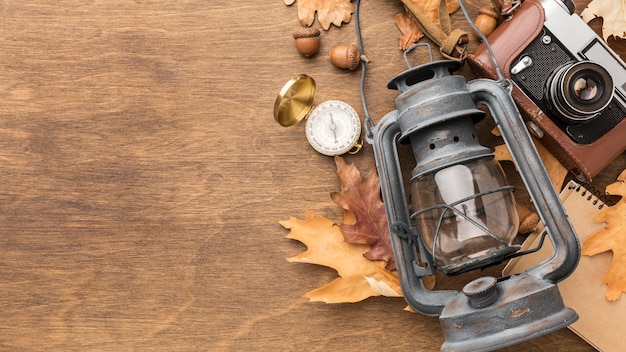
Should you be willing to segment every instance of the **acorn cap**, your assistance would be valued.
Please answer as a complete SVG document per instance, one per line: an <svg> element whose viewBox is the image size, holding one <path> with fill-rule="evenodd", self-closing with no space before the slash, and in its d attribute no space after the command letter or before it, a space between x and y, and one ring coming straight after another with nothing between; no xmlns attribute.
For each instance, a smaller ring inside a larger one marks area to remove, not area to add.
<svg viewBox="0 0 626 352"><path fill-rule="evenodd" d="M360 62L360 53L356 45L350 45L346 55L347 55L346 61L347 63L347 67L349 70L353 70L357 68Z"/></svg>
<svg viewBox="0 0 626 352"><path fill-rule="evenodd" d="M318 29L309 27L303 27L295 30L292 35L294 39L305 38L315 37L319 37L321 33Z"/></svg>
<svg viewBox="0 0 626 352"><path fill-rule="evenodd" d="M518 232L521 234L527 234L532 232L536 229L538 222L539 224L540 219L537 213L533 212L532 213L522 219L521 220L519 226Z"/></svg>
<svg viewBox="0 0 626 352"><path fill-rule="evenodd" d="M484 14L489 16L497 20L501 19L500 18L500 13L499 13L491 6L482 6L478 9L479 13L480 14Z"/></svg>
<svg viewBox="0 0 626 352"><path fill-rule="evenodd" d="M359 66L361 58L360 52L357 46L353 44L348 45L343 45L337 46L331 50L329 55L332 63L336 66L340 68L345 68L351 70L355 70Z"/></svg>

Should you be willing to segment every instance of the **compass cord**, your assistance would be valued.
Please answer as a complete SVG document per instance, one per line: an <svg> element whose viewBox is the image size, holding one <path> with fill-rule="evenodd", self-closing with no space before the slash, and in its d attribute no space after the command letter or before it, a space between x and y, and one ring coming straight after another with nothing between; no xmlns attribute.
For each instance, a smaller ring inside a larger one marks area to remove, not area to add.
<svg viewBox="0 0 626 352"><path fill-rule="evenodd" d="M354 13L356 32L357 40L359 51L361 54L361 69L360 90L361 98L365 116L366 137L369 139L373 138L372 128L376 126L370 114L368 109L367 104L365 93L365 80L367 69L367 64L369 63L369 59L365 56L364 51L361 33L359 11L360 13L360 0L355 0L355 13Z"/></svg>

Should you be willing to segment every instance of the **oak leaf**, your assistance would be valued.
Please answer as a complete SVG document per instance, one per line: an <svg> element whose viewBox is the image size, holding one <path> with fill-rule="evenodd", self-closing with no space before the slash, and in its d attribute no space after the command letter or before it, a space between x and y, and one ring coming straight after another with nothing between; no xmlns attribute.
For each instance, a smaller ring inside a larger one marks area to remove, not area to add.
<svg viewBox="0 0 626 352"><path fill-rule="evenodd" d="M398 13L395 18L395 23L398 28L402 34L399 40L399 46L401 50L406 50L412 46L420 40L424 35L424 34L419 27L414 17L402 13Z"/></svg>
<svg viewBox="0 0 626 352"><path fill-rule="evenodd" d="M626 8L626 0L592 0L589 4L581 13L581 17L585 22L589 22L597 17L602 17L602 35L605 41L611 36L614 36L618 38L626 39L626 18L625 14Z"/></svg>
<svg viewBox="0 0 626 352"><path fill-rule="evenodd" d="M605 296L607 300L614 301L620 297L622 292L626 292L626 198L626 169L618 177L618 182L612 183L606 187L606 194L611 195L619 195L623 197L618 203L613 206L605 208L598 213L593 219L593 221L606 223L604 228L595 233L585 241L582 247L581 254L591 256L608 251L612 251L612 259L608 269L602 279L602 283L607 285Z"/></svg>
<svg viewBox="0 0 626 352"><path fill-rule="evenodd" d="M278 222L291 232L286 237L301 242L307 246L307 250L299 255L286 259L291 262L298 262L322 265L335 269L340 276L323 287L308 292L305 296L312 301L318 301L328 303L348 303L357 302L373 296L385 296L398 297L402 295L396 272L385 270L385 263L381 261L370 261L362 255L369 250L369 246L349 243L345 242L340 228L332 221L309 210L304 221L292 217L287 221Z"/></svg>
<svg viewBox="0 0 626 352"><path fill-rule="evenodd" d="M381 199L379 178L374 167L364 178L354 164L347 164L342 157L336 156L337 173L341 186L341 192L331 192L331 199L344 209L349 217L340 226L346 241L351 243L371 245L371 249L365 253L365 257L371 260L382 260L387 263L386 268L390 270L395 270L395 263L384 205Z"/></svg>
<svg viewBox="0 0 626 352"><path fill-rule="evenodd" d="M346 23L350 22L354 7L350 0L298 0L298 17L302 25L307 26L311 26L315 19L315 14L317 13L318 20L323 29L328 30L331 24L340 27L344 22ZM284 0L285 5L292 5L296 0Z"/></svg>

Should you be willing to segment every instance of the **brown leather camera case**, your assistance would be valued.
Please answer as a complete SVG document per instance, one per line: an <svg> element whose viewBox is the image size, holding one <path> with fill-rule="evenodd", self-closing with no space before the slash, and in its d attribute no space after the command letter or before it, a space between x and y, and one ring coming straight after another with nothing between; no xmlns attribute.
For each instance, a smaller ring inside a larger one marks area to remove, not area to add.
<svg viewBox="0 0 626 352"><path fill-rule="evenodd" d="M578 144L573 141L524 93L513 83L512 96L516 102L522 116L528 121L532 121L544 132L542 137L535 135L546 148L550 150L577 178L588 182L626 149L626 118L610 131L591 144ZM500 24L488 39L496 59L504 77L510 78L511 63L542 31L545 16L544 9L537 0L525 0L519 9L515 11L512 17ZM467 63L477 76L494 79L498 78L493 62L485 45L481 43L474 52L467 57Z"/></svg>

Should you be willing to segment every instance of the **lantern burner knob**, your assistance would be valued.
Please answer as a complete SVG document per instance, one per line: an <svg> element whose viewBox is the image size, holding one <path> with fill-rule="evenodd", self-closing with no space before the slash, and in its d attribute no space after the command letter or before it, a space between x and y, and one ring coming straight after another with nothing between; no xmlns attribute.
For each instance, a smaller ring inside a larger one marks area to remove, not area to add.
<svg viewBox="0 0 626 352"><path fill-rule="evenodd" d="M465 285L462 291L467 297L471 306L475 308L481 308L486 307L494 303L498 299L498 294L496 285L497 281L494 277L489 276L487 277L482 277L474 280Z"/></svg>

